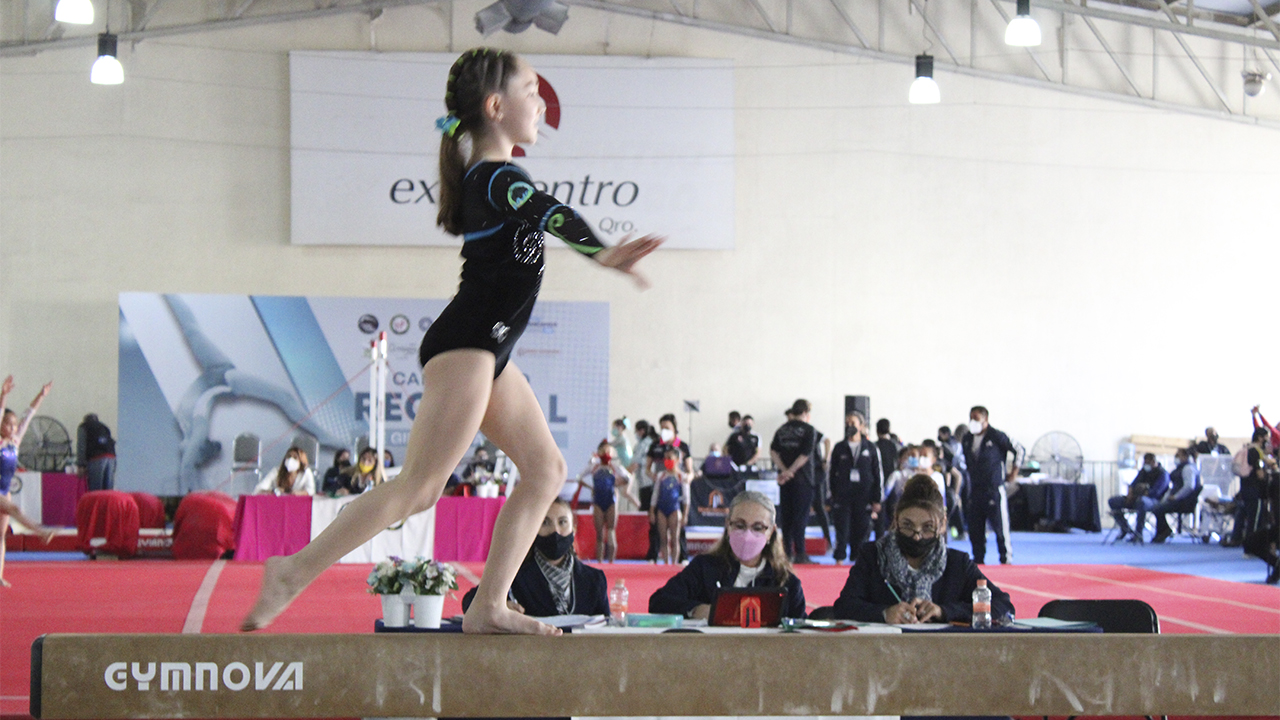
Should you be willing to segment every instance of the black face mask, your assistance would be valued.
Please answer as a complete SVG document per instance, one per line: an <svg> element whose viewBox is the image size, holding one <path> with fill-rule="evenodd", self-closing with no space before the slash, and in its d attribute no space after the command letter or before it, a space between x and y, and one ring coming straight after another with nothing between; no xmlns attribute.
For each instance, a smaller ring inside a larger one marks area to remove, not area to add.
<svg viewBox="0 0 1280 720"><path fill-rule="evenodd" d="M565 556L574 547L574 532L567 535L561 535L555 531L545 536L537 536L532 546L547 559L556 560Z"/></svg>
<svg viewBox="0 0 1280 720"><path fill-rule="evenodd" d="M939 538L935 536L927 539L917 539L913 536L908 536L898 532L896 536L897 543L899 548L904 555L911 558L921 558L926 556L932 552L939 544Z"/></svg>
<svg viewBox="0 0 1280 720"><path fill-rule="evenodd" d="M852 426L848 426L846 429L846 439L851 439L856 436L860 436L860 431L856 427Z"/></svg>

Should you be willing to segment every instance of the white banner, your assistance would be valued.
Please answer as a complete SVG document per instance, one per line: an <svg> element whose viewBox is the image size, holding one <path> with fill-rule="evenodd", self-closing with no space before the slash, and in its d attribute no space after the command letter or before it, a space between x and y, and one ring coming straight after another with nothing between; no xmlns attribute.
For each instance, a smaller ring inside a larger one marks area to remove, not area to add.
<svg viewBox="0 0 1280 720"><path fill-rule="evenodd" d="M541 77L540 91L548 107L537 144L517 149L517 159L544 190L577 208L608 244L627 234L656 232L670 236L666 248L732 249L734 190L733 81L731 61L678 58L589 57L525 55ZM435 226L439 137L433 122L444 113L443 93L454 54L331 52L291 52L290 56L292 197L291 239L294 244L349 245L457 245L459 240Z"/></svg>

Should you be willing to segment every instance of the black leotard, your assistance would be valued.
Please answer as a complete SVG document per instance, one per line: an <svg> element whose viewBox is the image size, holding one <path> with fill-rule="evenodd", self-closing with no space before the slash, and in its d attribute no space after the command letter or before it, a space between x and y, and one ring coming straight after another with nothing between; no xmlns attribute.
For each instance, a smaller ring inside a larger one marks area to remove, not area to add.
<svg viewBox="0 0 1280 720"><path fill-rule="evenodd" d="M526 327L536 301L544 266L542 234L546 231L588 257L605 248L578 213L549 194L536 190L530 177L519 167L509 162L482 161L471 168L464 177L462 202L463 256L464 260L458 292L425 334L418 355L423 366L433 357L445 351L462 348L476 348L492 352L496 357L495 378L505 369L512 348Z"/></svg>

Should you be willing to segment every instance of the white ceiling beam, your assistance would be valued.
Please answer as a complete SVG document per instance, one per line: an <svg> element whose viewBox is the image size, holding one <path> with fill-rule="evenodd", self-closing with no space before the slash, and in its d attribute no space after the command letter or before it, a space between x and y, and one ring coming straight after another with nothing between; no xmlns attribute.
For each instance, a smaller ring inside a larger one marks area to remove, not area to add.
<svg viewBox="0 0 1280 720"><path fill-rule="evenodd" d="M1126 24L1142 26L1170 32L1177 34L1209 38L1221 41L1280 50L1280 41L1254 37L1244 32L1236 32L1213 29L1203 25L1191 26L1170 22L1151 15L1101 9L1094 5L1078 5L1062 0L1035 0L1034 5L1039 8L1071 13Z"/></svg>
<svg viewBox="0 0 1280 720"><path fill-rule="evenodd" d="M842 18L846 24L852 31L861 45L865 48L869 48L870 45L863 34L854 22L852 18L840 3L839 0L829 0L831 4Z"/></svg>
<svg viewBox="0 0 1280 720"><path fill-rule="evenodd" d="M773 23L764 9L760 4L758 0L749 0L766 24L770 31L777 32L777 30Z"/></svg>
<svg viewBox="0 0 1280 720"><path fill-rule="evenodd" d="M1142 95L1135 82L1127 70L1113 50L1109 42L1103 34L1099 31L1091 17L1085 15L1080 17L1091 31L1102 47L1126 81L1137 97Z"/></svg>
<svg viewBox="0 0 1280 720"><path fill-rule="evenodd" d="M1174 32L1174 37L1206 82L1217 96L1225 111L1231 113L1231 106L1223 91L1219 88L1199 59L1181 35ZM1166 0L1157 0L1173 24L1180 26Z"/></svg>
<svg viewBox="0 0 1280 720"><path fill-rule="evenodd" d="M920 12L925 24L932 32L949 56L954 64L959 65L960 63L957 55L938 28L928 16L926 10L926 6L915 0L910 0L910 5Z"/></svg>

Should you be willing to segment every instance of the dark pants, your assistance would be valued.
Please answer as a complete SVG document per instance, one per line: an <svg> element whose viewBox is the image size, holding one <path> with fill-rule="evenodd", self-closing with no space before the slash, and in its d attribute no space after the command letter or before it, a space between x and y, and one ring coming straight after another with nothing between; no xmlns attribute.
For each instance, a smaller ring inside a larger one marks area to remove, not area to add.
<svg viewBox="0 0 1280 720"><path fill-rule="evenodd" d="M813 500L814 489L812 485L800 479L794 478L780 487L780 499L779 518L783 536L784 551L791 557L806 556L805 545L805 530Z"/></svg>
<svg viewBox="0 0 1280 720"><path fill-rule="evenodd" d="M1116 525L1121 530L1121 536L1132 534L1133 530L1126 518L1124 514L1124 510L1133 509L1134 505L1129 502L1128 495L1117 495L1108 499L1108 505Z"/></svg>
<svg viewBox="0 0 1280 720"><path fill-rule="evenodd" d="M1167 513L1190 513L1194 512L1198 503L1198 495L1191 495L1175 501L1161 502L1155 505L1150 511L1157 517L1157 534L1163 536L1172 535L1173 531L1168 522Z"/></svg>
<svg viewBox="0 0 1280 720"><path fill-rule="evenodd" d="M1010 557L1007 538L1008 524L1007 499L1002 485L994 495L989 490L982 493L974 492L966 509L966 513L974 562L980 564L984 563L986 546L986 532L988 525L995 531L997 547L1001 561L1007 561Z"/></svg>
<svg viewBox="0 0 1280 720"><path fill-rule="evenodd" d="M112 456L93 459L88 461L87 471L88 491L114 490L114 477L116 465L116 458Z"/></svg>
<svg viewBox="0 0 1280 720"><path fill-rule="evenodd" d="M823 532L824 537L829 544L832 540L830 521L826 506L826 498L822 497L823 493L815 491L813 494L812 509L818 520Z"/></svg>
<svg viewBox="0 0 1280 720"><path fill-rule="evenodd" d="M1252 533L1259 527L1263 512L1263 507L1260 496L1255 493L1248 493L1242 488L1241 492L1236 495L1237 508L1235 514L1232 540L1237 543L1242 543L1243 539Z"/></svg>
<svg viewBox="0 0 1280 720"><path fill-rule="evenodd" d="M835 532L835 543L833 547L833 556L835 560L842 561L856 552L859 547L868 539L871 528L869 501L866 493L854 491L849 493L833 494L832 501L831 519Z"/></svg>

